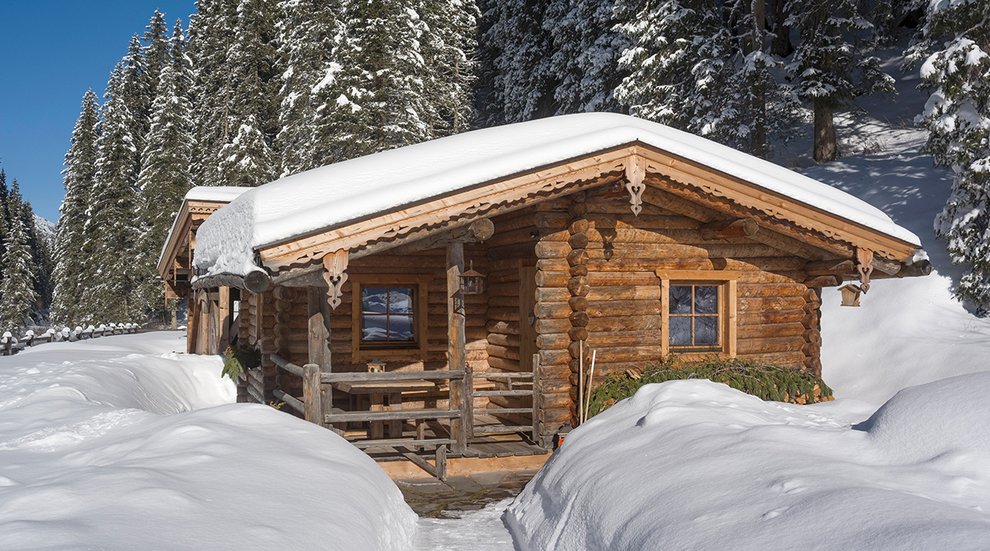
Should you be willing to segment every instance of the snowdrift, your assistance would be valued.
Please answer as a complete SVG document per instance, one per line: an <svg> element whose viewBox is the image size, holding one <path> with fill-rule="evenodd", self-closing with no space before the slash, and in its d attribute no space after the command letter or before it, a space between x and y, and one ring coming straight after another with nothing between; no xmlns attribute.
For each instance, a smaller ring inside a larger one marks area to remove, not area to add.
<svg viewBox="0 0 990 551"><path fill-rule="evenodd" d="M262 405L233 404L234 386L220 378L220 359L162 352L182 348L181 332L112 337L76 343L54 343L0 361L0 528L0 549L235 549L260 548L351 549L403 549L409 546L417 519L393 484L371 459L333 433Z"/></svg>
<svg viewBox="0 0 990 551"><path fill-rule="evenodd" d="M985 396L990 390L990 374L982 373L944 380L900 392L863 424L843 417L841 408L770 403L708 381L675 381L649 386L572 432L563 447L507 510L505 519L521 549L714 549L755 550L809 548L822 550L875 549L905 550L952 549L985 549L990 537L990 429L985 422L990 412Z"/></svg>

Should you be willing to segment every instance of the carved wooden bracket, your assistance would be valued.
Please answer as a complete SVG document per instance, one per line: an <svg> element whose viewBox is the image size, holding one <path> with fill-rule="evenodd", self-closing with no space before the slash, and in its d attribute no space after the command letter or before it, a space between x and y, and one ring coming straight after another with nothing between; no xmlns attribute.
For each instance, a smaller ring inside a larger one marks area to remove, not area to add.
<svg viewBox="0 0 990 551"><path fill-rule="evenodd" d="M873 270L874 252L868 249L856 248L856 267L860 280L862 292L866 293L869 289L870 285L870 277Z"/></svg>
<svg viewBox="0 0 990 551"><path fill-rule="evenodd" d="M643 159L636 155L632 155L628 160L625 167L626 178L627 182L625 186L630 195L631 210L636 217L642 210L642 196L645 189L644 181L646 173Z"/></svg>
<svg viewBox="0 0 990 551"><path fill-rule="evenodd" d="M323 277L328 286L327 297L328 295L328 303L331 309L335 309L341 304L342 288L348 277L346 271L348 264L348 251L345 249L340 249L324 256L322 261L324 269Z"/></svg>

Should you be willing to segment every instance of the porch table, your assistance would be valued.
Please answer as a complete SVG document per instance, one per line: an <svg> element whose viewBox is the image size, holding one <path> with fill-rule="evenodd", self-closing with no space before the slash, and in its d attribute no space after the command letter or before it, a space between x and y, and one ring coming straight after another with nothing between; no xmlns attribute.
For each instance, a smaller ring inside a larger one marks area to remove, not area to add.
<svg viewBox="0 0 990 551"><path fill-rule="evenodd" d="M370 400L370 411L374 412L402 410L402 392L435 390L437 386L435 382L422 380L407 380L400 381L341 382L336 387L349 394L360 395L368 395ZM387 425L389 438L401 438L403 420L396 420L392 421L369 421L368 436L371 440L384 438L384 432Z"/></svg>

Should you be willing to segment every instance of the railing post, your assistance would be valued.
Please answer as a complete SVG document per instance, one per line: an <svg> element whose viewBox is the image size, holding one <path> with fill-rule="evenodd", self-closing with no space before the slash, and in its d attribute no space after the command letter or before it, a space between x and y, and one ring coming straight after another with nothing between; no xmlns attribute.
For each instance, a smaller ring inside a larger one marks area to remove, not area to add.
<svg viewBox="0 0 990 551"><path fill-rule="evenodd" d="M532 381L532 438L534 443L541 446L545 445L541 438L540 413L541 415L541 391L538 377L540 364L540 354L533 354L532 359L533 376Z"/></svg>
<svg viewBox="0 0 990 551"><path fill-rule="evenodd" d="M304 375L303 378L303 390L304 414L305 420L315 423L322 426L324 424L323 417L323 410L321 396L321 386L320 367L315 364L307 364L303 366Z"/></svg>

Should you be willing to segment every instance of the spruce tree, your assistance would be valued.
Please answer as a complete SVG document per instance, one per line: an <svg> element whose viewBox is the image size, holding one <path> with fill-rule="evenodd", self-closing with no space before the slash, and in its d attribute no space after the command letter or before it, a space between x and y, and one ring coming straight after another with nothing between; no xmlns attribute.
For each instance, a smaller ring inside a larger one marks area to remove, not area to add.
<svg viewBox="0 0 990 551"><path fill-rule="evenodd" d="M480 15L476 3L470 0L428 1L422 3L422 19L426 26L424 36L421 40L426 72L424 91L433 119L430 123L429 137L434 138L464 131L469 128L473 118L473 88L476 79L477 63L474 58L477 47L477 28Z"/></svg>
<svg viewBox="0 0 990 551"><path fill-rule="evenodd" d="M616 17L615 0L553 0L549 5L543 27L551 35L554 49L550 69L558 83L553 94L558 105L556 113L568 113L618 110L619 106L614 96L615 89L626 75L619 65L618 58L629 45L629 39L617 27L620 22Z"/></svg>
<svg viewBox="0 0 990 551"><path fill-rule="evenodd" d="M0 167L0 258L2 258L5 250L5 243L7 238L9 225L8 202L9 191L7 186L6 177L6 172ZM1 284L4 276L2 265L0 265L0 282Z"/></svg>
<svg viewBox="0 0 990 551"><path fill-rule="evenodd" d="M284 176L317 167L319 162L330 157L330 145L320 143L315 132L319 90L326 85L324 78L334 73L341 42L344 38L344 24L342 18L343 3L318 0L284 0L280 5L277 42L279 46L278 58L281 82L279 93L279 132L276 140L277 148L281 153L280 174Z"/></svg>
<svg viewBox="0 0 990 551"><path fill-rule="evenodd" d="M189 53L195 72L195 79L192 92L194 100L194 115L197 130L193 169L201 185L221 185L217 161L220 156L220 149L230 138L229 115L233 91L233 76L228 62L230 46L234 40L234 30L237 18L237 0L197 0L197 12L190 21Z"/></svg>
<svg viewBox="0 0 990 551"><path fill-rule="evenodd" d="M9 220L3 255L0 261L4 277L0 285L0 332L5 331L17 332L30 322L30 318L37 305L37 295L34 290L35 280L35 270L33 265L27 232L23 219L23 204L17 181L14 179L9 196L6 201Z"/></svg>
<svg viewBox="0 0 990 551"><path fill-rule="evenodd" d="M734 111L723 107L722 102L732 99L729 89L733 52L730 34L723 24L715 0L618 0L616 9L625 22L620 28L632 41L619 60L620 66L629 73L616 90L616 97L634 115L703 135L729 131L739 123L735 120L723 120Z"/></svg>
<svg viewBox="0 0 990 551"><path fill-rule="evenodd" d="M552 72L549 52L553 51L553 38L543 25L549 4L541 0L505 0L492 2L487 9L491 12L486 17L491 22L482 39L491 46L498 45L492 61L493 77L491 81L493 103L500 111L489 113L487 124L497 124L517 122L549 116L556 112L557 107L553 95L558 82Z"/></svg>
<svg viewBox="0 0 990 551"><path fill-rule="evenodd" d="M143 229L133 261L139 278L132 301L135 305L143 304L146 309L159 309L163 306L162 287L156 273L157 259L185 193L193 186L193 176L190 169L192 156L194 127L191 115L191 106L187 98L180 93L178 83L179 77L171 65L167 65L160 74L159 93L153 108L152 125L147 139L143 165L137 182L141 193L141 220Z"/></svg>
<svg viewBox="0 0 990 551"><path fill-rule="evenodd" d="M160 76L164 66L169 62L170 43L168 33L168 27L166 23L164 14L156 9L146 28L142 38L144 43L143 52L144 71L143 76L147 93L147 103L150 118L151 107L158 93L158 86L161 79Z"/></svg>
<svg viewBox="0 0 990 551"><path fill-rule="evenodd" d="M95 182L90 194L89 208L85 231L88 241L84 246L84 254L89 255L93 265L86 277L90 280L82 294L83 322L123 322L138 318L140 314L129 301L136 277L133 260L138 235L137 214L138 199L135 185L138 167L138 154L133 133L135 127L134 116L127 102L128 66L126 61L118 64L111 77L105 96L100 134L97 141L98 153Z"/></svg>
<svg viewBox="0 0 990 551"><path fill-rule="evenodd" d="M427 81L422 77L428 74L423 55L421 40L428 29L416 10L405 9L400 0L369 0L351 4L346 16L346 38L341 47L339 58L316 88L320 97L316 124L317 138L326 149L327 158L319 160L320 165L419 142L428 139L437 116L426 94Z"/></svg>
<svg viewBox="0 0 990 551"><path fill-rule="evenodd" d="M797 89L801 99L812 102L814 113L814 159L818 162L833 160L839 156L834 124L834 111L860 95L881 92L893 93L893 79L881 70L879 58L868 54L876 44L875 28L860 12L860 3L855 0L824 0L813 2L791 0L787 5L788 16L787 24L799 30L801 40L787 69L792 79L797 82Z"/></svg>
<svg viewBox="0 0 990 551"><path fill-rule="evenodd" d="M227 130L226 141L220 148L216 159L219 184L226 185L255 186L270 182L278 172L278 160L272 146L276 133L277 106L275 99L275 85L274 12L271 0L242 0L237 8L237 21L229 59L233 89L224 124Z"/></svg>
<svg viewBox="0 0 990 551"><path fill-rule="evenodd" d="M923 40L934 50L922 66L921 73L925 87L932 93L920 118L921 124L930 131L927 148L937 163L952 169L954 177L952 191L946 205L935 221L936 233L947 240L947 248L955 262L965 264L969 270L961 279L956 290L957 295L975 304L983 314L990 310L990 28L985 24L990 18L990 7L984 2L930 3L923 28Z"/></svg>
<svg viewBox="0 0 990 551"><path fill-rule="evenodd" d="M54 255L55 259L54 279L55 283L52 311L53 320L62 324L80 323L82 290L94 280L90 277L93 266L92 260L86 253L88 239L85 233L89 209L90 193L95 183L96 167L98 152L97 145L99 133L99 109L96 94L89 90L83 97L81 111L73 130L69 149L65 157L63 174L65 194L60 210Z"/></svg>

